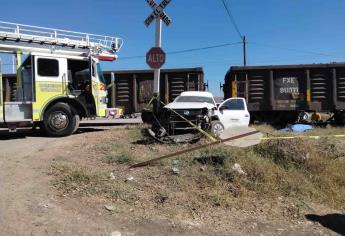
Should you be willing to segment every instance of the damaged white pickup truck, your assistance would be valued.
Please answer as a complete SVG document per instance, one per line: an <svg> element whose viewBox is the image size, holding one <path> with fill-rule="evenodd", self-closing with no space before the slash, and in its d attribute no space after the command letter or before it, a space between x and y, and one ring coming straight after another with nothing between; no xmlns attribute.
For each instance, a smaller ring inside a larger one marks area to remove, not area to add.
<svg viewBox="0 0 345 236"><path fill-rule="evenodd" d="M168 104L162 108L159 117L155 117L150 130L149 128L149 133L156 139L163 142L188 142L199 139L203 135L197 130L200 129L212 133L217 136L224 131L224 130L234 126L249 126L250 116L247 107L246 102L244 98L231 98L224 101L217 107L212 94L207 92L192 91L194 92L182 92L173 102Z"/></svg>

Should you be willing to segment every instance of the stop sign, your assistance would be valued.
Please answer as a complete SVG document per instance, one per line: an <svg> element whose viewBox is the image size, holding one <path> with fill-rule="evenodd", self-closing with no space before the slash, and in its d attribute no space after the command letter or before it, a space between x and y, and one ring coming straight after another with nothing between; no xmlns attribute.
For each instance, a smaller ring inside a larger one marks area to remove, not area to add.
<svg viewBox="0 0 345 236"><path fill-rule="evenodd" d="M146 63L153 69L158 69L162 67L162 66L165 62L166 55L164 51L159 47L153 47L147 52L146 57Z"/></svg>

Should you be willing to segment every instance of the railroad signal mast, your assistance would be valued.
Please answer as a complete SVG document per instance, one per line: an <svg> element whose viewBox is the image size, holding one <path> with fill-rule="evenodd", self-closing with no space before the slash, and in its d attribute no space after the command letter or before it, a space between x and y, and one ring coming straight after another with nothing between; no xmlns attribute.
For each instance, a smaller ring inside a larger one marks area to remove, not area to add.
<svg viewBox="0 0 345 236"><path fill-rule="evenodd" d="M166 59L166 55L161 47L162 29L162 21L168 26L172 23L171 19L164 11L164 10L172 0L164 0L159 4L156 3L155 0L146 0L146 1L153 11L147 18L143 23L148 27L156 18L155 47L151 48L148 52L146 56L146 61L149 66L154 70L154 85L153 96L158 99L154 102L153 112L157 114L160 105L159 101L160 83L160 70L161 66L165 63Z"/></svg>
<svg viewBox="0 0 345 236"><path fill-rule="evenodd" d="M0 125L8 127L10 131L15 131L16 127L40 125L50 136L64 136L72 134L77 130L80 119L88 117L105 116L105 111L107 107L107 95L105 81L99 63L101 61L113 61L117 59L117 54L122 46L123 42L121 38L48 28L5 22L0 21L0 53L17 54L17 79L15 88L7 92L14 93L11 100L4 99L3 92L3 81L0 79ZM21 57L22 53L27 55L21 64Z"/></svg>

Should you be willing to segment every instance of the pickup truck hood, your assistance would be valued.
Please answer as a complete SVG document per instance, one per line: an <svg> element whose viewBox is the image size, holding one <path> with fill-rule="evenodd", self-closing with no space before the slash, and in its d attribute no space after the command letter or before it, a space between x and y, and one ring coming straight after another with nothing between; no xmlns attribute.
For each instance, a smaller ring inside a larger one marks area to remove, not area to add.
<svg viewBox="0 0 345 236"><path fill-rule="evenodd" d="M209 103L205 103L187 102L173 102L166 105L165 108L172 109L201 109L206 107L207 109L211 109L215 107L216 106Z"/></svg>

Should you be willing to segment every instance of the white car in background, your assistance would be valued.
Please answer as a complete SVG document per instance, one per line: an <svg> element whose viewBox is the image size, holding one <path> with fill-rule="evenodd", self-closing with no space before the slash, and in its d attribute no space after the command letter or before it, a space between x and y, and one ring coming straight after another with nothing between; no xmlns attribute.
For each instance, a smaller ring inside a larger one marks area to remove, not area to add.
<svg viewBox="0 0 345 236"><path fill-rule="evenodd" d="M195 127L191 126L188 122L181 118L182 116L200 128L210 131L215 134L218 135L226 129L237 126L248 126L250 121L250 116L247 107L245 99L236 97L225 100L217 107L213 96L211 92L190 91L188 92L182 92L175 100L164 107L166 111L165 115L161 121L162 124L169 135L174 135L175 133L188 132L194 129L195 131Z"/></svg>

